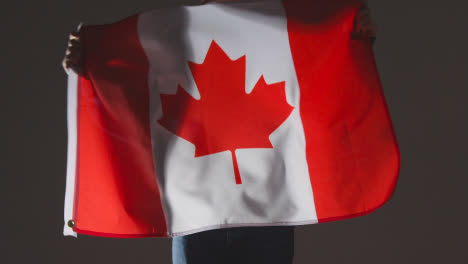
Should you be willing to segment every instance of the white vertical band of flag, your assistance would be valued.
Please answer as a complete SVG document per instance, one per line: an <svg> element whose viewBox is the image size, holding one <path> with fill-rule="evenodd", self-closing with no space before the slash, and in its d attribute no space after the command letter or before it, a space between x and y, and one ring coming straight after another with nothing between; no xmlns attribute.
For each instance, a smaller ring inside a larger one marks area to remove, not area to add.
<svg viewBox="0 0 468 264"><path fill-rule="evenodd" d="M63 234L66 235L77 237L77 233L73 231L71 227L67 225L69 221L73 219L74 202L76 169L77 153L77 112L78 86L77 87L78 79L78 75L69 69L67 91L67 127L68 131L67 162L66 181L64 215L64 227Z"/></svg>

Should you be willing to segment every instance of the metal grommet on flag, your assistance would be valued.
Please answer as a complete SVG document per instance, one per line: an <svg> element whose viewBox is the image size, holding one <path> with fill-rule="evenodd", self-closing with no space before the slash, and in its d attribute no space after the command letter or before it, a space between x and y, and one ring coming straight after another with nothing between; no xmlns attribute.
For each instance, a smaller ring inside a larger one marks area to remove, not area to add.
<svg viewBox="0 0 468 264"><path fill-rule="evenodd" d="M72 228L75 226L75 222L72 218L72 220L69 220L67 223L68 226Z"/></svg>

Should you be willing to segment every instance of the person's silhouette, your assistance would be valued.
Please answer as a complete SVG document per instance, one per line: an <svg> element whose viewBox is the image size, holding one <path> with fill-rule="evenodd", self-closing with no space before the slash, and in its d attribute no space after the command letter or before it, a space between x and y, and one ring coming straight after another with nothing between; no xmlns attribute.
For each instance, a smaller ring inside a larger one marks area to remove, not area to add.
<svg viewBox="0 0 468 264"><path fill-rule="evenodd" d="M246 264L250 263L289 264L293 263L294 247L294 230L295 226L262 226L258 227L250 226L248 227L238 227L226 228L204 231L188 235L173 237L172 242L172 252L173 264L196 264L201 263L205 264L216 263L241 263ZM67 73L71 70L80 75L84 75L82 64L82 60L84 53L79 32L70 32L68 44L65 56L62 62L64 68ZM362 7L359 11L354 22L353 38L365 40L375 40L376 28L371 18L369 9L364 2ZM228 2L237 0L201 0L203 4L210 2Z"/></svg>

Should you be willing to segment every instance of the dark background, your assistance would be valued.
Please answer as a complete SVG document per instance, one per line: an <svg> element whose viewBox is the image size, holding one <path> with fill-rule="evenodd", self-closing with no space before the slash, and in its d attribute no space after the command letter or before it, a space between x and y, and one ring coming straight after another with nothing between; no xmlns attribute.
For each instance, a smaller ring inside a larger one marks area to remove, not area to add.
<svg viewBox="0 0 468 264"><path fill-rule="evenodd" d="M467 220L468 136L468 55L468 1L401 1L374 1L369 3L379 30L374 50L402 155L402 164L398 185L393 197L384 207L366 216L338 222L301 226L296 229L295 252L295 264L316 263L468 263ZM81 20L87 24L112 23L137 12L172 4L196 4L200 0L185 1L163 0L134 0L90 1L43 0L39 1L10 1L1 5L1 128L1 188L2 202L1 219L2 240L0 263L171 263L171 238L117 239L80 235L76 238L63 236L63 209L65 186L67 142L66 105L66 75L60 66L69 34Z"/></svg>

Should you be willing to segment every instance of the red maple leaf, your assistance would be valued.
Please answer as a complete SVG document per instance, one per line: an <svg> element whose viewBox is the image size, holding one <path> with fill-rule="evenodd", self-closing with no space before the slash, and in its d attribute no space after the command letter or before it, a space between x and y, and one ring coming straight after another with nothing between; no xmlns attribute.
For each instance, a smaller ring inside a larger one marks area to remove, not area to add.
<svg viewBox="0 0 468 264"><path fill-rule="evenodd" d="M287 118L294 108L287 103L285 93L285 81L267 85L262 74L250 95L245 92L246 68L246 55L232 61L213 39L204 62L200 64L188 61L190 69L198 88L201 97L198 101L190 95L179 85L175 95L161 94L163 117L157 122L176 135L194 144L196 148L195 157L199 157L228 150L232 153L236 183L242 184L235 153L235 149L248 148L273 148L268 136L277 129Z"/></svg>

